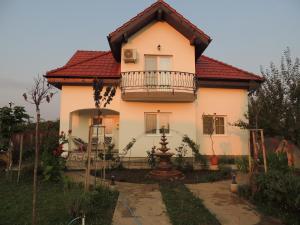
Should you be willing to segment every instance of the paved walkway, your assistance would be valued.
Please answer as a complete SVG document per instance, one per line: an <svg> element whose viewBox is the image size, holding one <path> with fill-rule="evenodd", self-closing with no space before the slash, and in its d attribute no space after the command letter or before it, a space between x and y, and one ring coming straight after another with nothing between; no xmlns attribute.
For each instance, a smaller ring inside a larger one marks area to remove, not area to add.
<svg viewBox="0 0 300 225"><path fill-rule="evenodd" d="M156 184L139 184L125 183L117 183L117 189L120 193L113 219L113 225L169 225L171 224L167 215L166 209L163 203L161 194L159 190L159 186Z"/></svg>
<svg viewBox="0 0 300 225"><path fill-rule="evenodd" d="M186 185L195 195L202 199L204 204L217 218L222 225L281 225L280 221L275 220L271 218L263 216L256 211L254 207L246 201L239 198L236 194L232 194L229 189L230 185L230 181L219 181L221 182L208 183L196 184L192 184ZM242 177L242 179L238 179L238 183L244 183L246 178Z"/></svg>

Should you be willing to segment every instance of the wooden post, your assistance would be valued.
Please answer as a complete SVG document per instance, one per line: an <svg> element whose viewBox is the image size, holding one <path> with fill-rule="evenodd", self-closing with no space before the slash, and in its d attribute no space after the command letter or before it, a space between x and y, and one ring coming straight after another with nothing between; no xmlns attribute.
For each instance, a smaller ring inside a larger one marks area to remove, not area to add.
<svg viewBox="0 0 300 225"><path fill-rule="evenodd" d="M253 142L254 154L254 160L257 161L258 156L258 152L256 142L255 132L257 131L252 131L252 138Z"/></svg>
<svg viewBox="0 0 300 225"><path fill-rule="evenodd" d="M23 134L21 134L20 139L20 143L19 158L18 173L17 180L17 184L19 183L21 170L22 159L23 149Z"/></svg>
<svg viewBox="0 0 300 225"><path fill-rule="evenodd" d="M263 153L264 167L266 173L267 171L267 165L266 152L264 140L264 136L262 128L260 131L261 137L261 141Z"/></svg>
<svg viewBox="0 0 300 225"><path fill-rule="evenodd" d="M91 155L92 139L93 128L91 125L89 128L89 139L87 153L88 153L87 160L86 176L85 179L85 191L86 193L89 189L90 181L90 173L91 159Z"/></svg>
<svg viewBox="0 0 300 225"><path fill-rule="evenodd" d="M249 168L249 172L253 171L252 170L252 166L251 153L251 132L253 131L249 130L249 135L248 146L249 156L248 154Z"/></svg>

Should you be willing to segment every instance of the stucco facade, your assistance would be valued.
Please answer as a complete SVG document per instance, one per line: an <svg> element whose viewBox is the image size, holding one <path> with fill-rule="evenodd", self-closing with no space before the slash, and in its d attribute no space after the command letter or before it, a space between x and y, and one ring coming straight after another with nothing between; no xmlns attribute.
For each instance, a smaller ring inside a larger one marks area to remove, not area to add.
<svg viewBox="0 0 300 225"><path fill-rule="evenodd" d="M103 116L109 128L109 133L116 148L120 153L133 138L137 140L130 152L130 157L147 157L147 152L154 145L158 146L160 138L158 118L163 114L170 131L167 135L169 146L173 153L175 148L181 145L183 135L187 135L200 145L200 153L207 155L212 155L212 139L216 155L245 155L249 153L249 132L231 125L241 119L246 120L245 115L248 105L248 92L253 82L258 84L263 81L260 77L221 62L202 55L211 40L206 34L179 14L162 0L157 2L109 35L108 40L111 48L111 52L78 51L65 66L48 72L46 76L50 83L61 89L60 124L60 130L66 132L72 129L72 135L88 143L88 131L95 115L92 83L95 78L117 85L117 90L112 102L103 111ZM124 52L129 49L135 51L137 57L131 62L126 61ZM146 127L153 122L158 124L154 133ZM74 145L67 145L68 151L76 150ZM211 139L206 131L213 128L213 134ZM148 121L146 126L146 117L150 113L153 119ZM150 83L149 74L154 79ZM130 91L125 87L130 83ZM190 151L187 156L193 156ZM136 84L141 85L135 89ZM138 83L135 79L141 79Z"/></svg>

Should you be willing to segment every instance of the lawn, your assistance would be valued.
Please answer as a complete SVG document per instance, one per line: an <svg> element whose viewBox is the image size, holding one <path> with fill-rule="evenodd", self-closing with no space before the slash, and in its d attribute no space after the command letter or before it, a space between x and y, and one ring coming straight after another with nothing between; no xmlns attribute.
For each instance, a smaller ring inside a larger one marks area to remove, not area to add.
<svg viewBox="0 0 300 225"><path fill-rule="evenodd" d="M65 191L63 183L52 183L40 181L39 184L38 195L37 212L38 216L37 220L39 225L66 225L72 218L70 211L71 202L77 201L78 197L83 195L83 190L81 186L73 184L72 186ZM14 175L12 180L3 173L0 173L0 225L24 225L31 224L32 191L32 179L23 177L19 185L16 184ZM112 223L112 217L118 196L118 192L112 192L106 189L98 188L98 191L93 193L91 201L94 207L89 212L87 218L87 225L97 224L98 225L108 225Z"/></svg>
<svg viewBox="0 0 300 225"><path fill-rule="evenodd" d="M160 183L160 190L162 194L163 200L166 206L168 214L173 225L220 225L219 221L207 210L200 199L196 197L188 190L184 184L180 183Z"/></svg>

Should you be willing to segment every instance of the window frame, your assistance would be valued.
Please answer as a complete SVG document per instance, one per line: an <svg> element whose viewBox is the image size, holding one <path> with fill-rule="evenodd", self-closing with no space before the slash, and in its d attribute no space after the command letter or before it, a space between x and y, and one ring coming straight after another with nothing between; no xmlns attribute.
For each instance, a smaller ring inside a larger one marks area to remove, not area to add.
<svg viewBox="0 0 300 225"><path fill-rule="evenodd" d="M171 136L171 121L170 123L172 114L171 112L144 112L144 132L146 136L161 136L162 133L160 133L160 120L161 120L159 115L162 114L168 115L169 123L169 133L166 133L166 136ZM146 115L148 114L152 114L156 115L156 133L146 133Z"/></svg>
<svg viewBox="0 0 300 225"><path fill-rule="evenodd" d="M148 54L144 54L144 70L147 71L153 71L153 70L146 70L146 57L155 57L156 59L156 70L154 70L155 71L172 71L173 65L173 55L162 55ZM163 70L159 69L161 68L161 58L166 58L169 57L170 59L170 69L168 70Z"/></svg>
<svg viewBox="0 0 300 225"><path fill-rule="evenodd" d="M222 134L216 134L216 127L215 120L213 120L213 126L214 132L213 130L212 136L226 136L228 135L227 130L227 116L225 115L216 115L218 114L212 115L208 114L204 114L202 117L202 135L205 136L210 136L210 134L204 133L204 117L211 117L215 118L218 117L223 118L224 122L224 133Z"/></svg>

